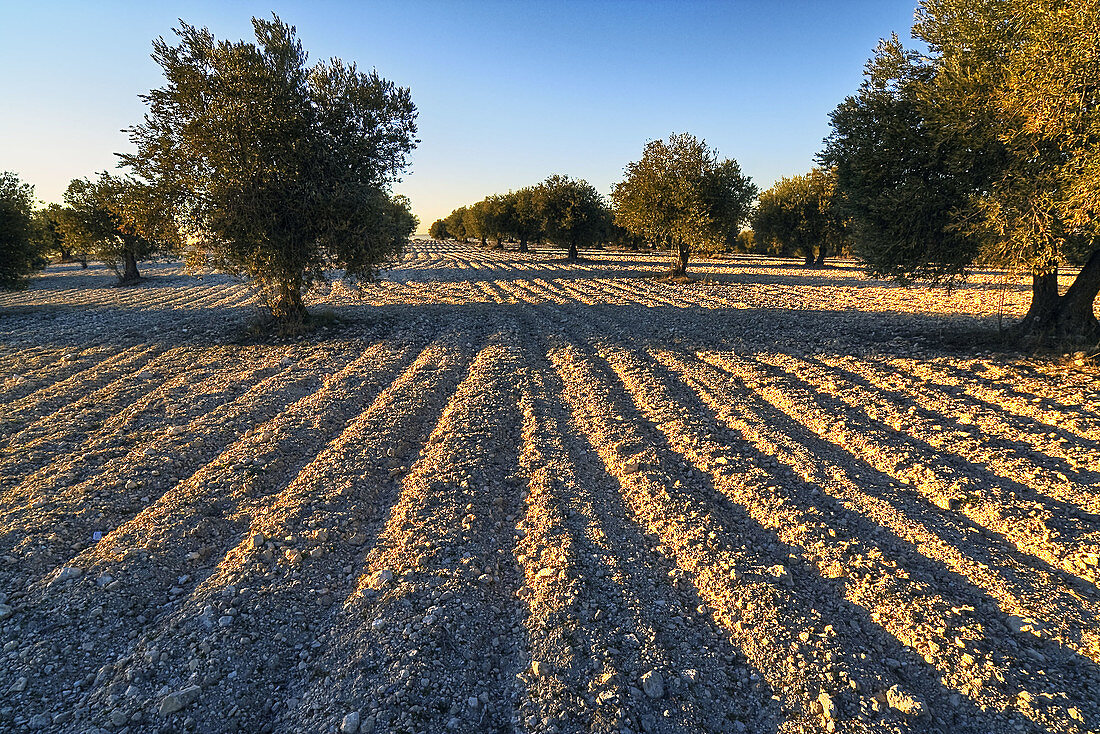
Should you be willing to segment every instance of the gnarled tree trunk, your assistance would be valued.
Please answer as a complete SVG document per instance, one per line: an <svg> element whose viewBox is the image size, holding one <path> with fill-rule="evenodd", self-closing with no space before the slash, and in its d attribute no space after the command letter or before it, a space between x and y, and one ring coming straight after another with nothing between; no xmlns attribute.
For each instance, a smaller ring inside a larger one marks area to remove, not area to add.
<svg viewBox="0 0 1100 734"><path fill-rule="evenodd" d="M521 238L519 245L519 252L525 253L529 251L528 244L527 240L525 238Z"/></svg>
<svg viewBox="0 0 1100 734"><path fill-rule="evenodd" d="M822 242L819 247L818 255L815 261L814 266L819 268L824 266L826 258L828 254L828 243Z"/></svg>
<svg viewBox="0 0 1100 734"><path fill-rule="evenodd" d="M1015 328L1021 333L1041 337L1046 336L1060 338L1100 338L1100 325L1094 311L1094 305L1100 289L1100 247L1093 251L1078 275L1064 295L1058 296L1057 267L1052 265L1045 274L1033 274L1033 298L1027 314Z"/></svg>
<svg viewBox="0 0 1100 734"><path fill-rule="evenodd" d="M307 315L302 294L303 286L302 279L298 277L280 281L275 286L274 297L269 301L268 305L274 319L284 324L301 323Z"/></svg>
<svg viewBox="0 0 1100 734"><path fill-rule="evenodd" d="M1058 286L1058 268L1056 263L1050 263L1046 269L1045 273L1032 272L1032 299L1029 309L1020 326L1045 317L1049 313L1056 307L1059 299Z"/></svg>
<svg viewBox="0 0 1100 734"><path fill-rule="evenodd" d="M579 254L577 244L575 241L569 243L567 254L567 260L570 262L575 262L579 259Z"/></svg>

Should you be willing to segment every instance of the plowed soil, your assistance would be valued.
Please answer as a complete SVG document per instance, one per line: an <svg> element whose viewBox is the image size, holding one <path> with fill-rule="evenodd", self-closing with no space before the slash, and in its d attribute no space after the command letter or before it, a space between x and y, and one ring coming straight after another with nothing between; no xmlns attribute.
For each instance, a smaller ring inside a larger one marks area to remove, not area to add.
<svg viewBox="0 0 1100 734"><path fill-rule="evenodd" d="M330 316L319 329L292 340L249 337L253 292L228 276L190 277L172 262L149 266L140 286L115 289L106 270L53 265L24 293L0 294L0 732L217 732L1080 732L1100 730L1100 381L1087 361L988 350L981 336L1023 313L1029 296L1023 284L989 272L954 290L905 289L864 277L853 264L812 271L789 261L737 258L697 262L694 284L662 283L663 256L608 253L568 266L554 253L507 253L421 241L379 283L356 289L338 283L311 293L310 309Z"/></svg>

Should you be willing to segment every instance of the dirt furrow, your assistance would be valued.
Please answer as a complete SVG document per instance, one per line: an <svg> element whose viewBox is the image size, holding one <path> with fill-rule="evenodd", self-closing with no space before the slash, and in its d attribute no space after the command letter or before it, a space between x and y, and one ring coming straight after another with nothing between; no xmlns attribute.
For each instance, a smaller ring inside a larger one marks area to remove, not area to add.
<svg viewBox="0 0 1100 734"><path fill-rule="evenodd" d="M27 582L94 542L93 531L103 534L129 521L152 501L223 452L253 424L274 418L286 405L318 389L318 376L307 371L271 366L269 376L263 376L241 396L224 402L215 395L183 405L166 408L164 416L173 424L166 432L153 431L136 444L110 444L75 457L69 465L26 489L37 499L26 498L0 520L4 566L0 568L0 579Z"/></svg>
<svg viewBox="0 0 1100 734"><path fill-rule="evenodd" d="M90 385L86 394L33 421L25 421L19 429L13 431L0 454L0 486L16 484L60 453L72 450L78 442L76 438L99 429L127 406L141 406L151 394L162 392L186 364L181 362L179 349L165 349L138 370L120 376L101 387Z"/></svg>
<svg viewBox="0 0 1100 734"><path fill-rule="evenodd" d="M567 295L562 296L562 291L558 286L543 278L536 278L522 282L523 286L535 293L545 301L559 305L566 305L575 303L574 299Z"/></svg>
<svg viewBox="0 0 1100 734"><path fill-rule="evenodd" d="M986 402L1054 427L1086 422L1088 426L1081 435L1091 431L1092 441L1100 440L1100 385L1089 370L1070 370L1063 366L1043 362L1031 363L1019 360L1004 365L993 359L980 359L957 366L939 362L906 369L912 374L923 380L950 385L956 382L966 393L981 397Z"/></svg>
<svg viewBox="0 0 1100 734"><path fill-rule="evenodd" d="M501 287L511 294L519 303L532 306L539 306L550 302L550 299L541 291L531 285L529 281L516 280L505 283L501 283Z"/></svg>
<svg viewBox="0 0 1100 734"><path fill-rule="evenodd" d="M618 306L636 305L643 302L636 298L629 296L614 288L608 286L605 282L574 280L566 282L562 279L561 286L576 295L579 302L585 305Z"/></svg>
<svg viewBox="0 0 1100 734"><path fill-rule="evenodd" d="M677 308L697 308L698 304L674 293L662 292L651 280L607 278L594 281L604 287L622 294L621 297L630 302L645 304L655 304L661 306Z"/></svg>
<svg viewBox="0 0 1100 734"><path fill-rule="evenodd" d="M33 423L43 420L50 414L76 400L87 400L88 394L102 388L103 384L125 378L156 358L164 351L164 347L148 344L142 344L120 351L70 376L41 388L0 408L0 435L11 436L28 422Z"/></svg>
<svg viewBox="0 0 1100 734"><path fill-rule="evenodd" d="M73 626L72 611L104 620L111 628L129 624L132 637L118 637L100 629L101 644L65 659L65 664L42 673L36 683L46 690L70 690L62 681L76 673L106 665L109 675L120 657L124 659L140 632L159 623L175 607L180 597L211 573L213 562L237 544L240 534L250 526L248 510L257 497L274 492L301 471L334 436L373 399L372 390L396 365L395 346L381 343L351 361L311 395L301 399L221 453L219 459L161 495L133 519L108 534L93 547L74 558L67 567L79 572L60 570L47 581L34 584L20 604L21 617L34 625L24 633L28 659L49 659L55 655L52 631ZM139 720L150 712L137 710Z"/></svg>
<svg viewBox="0 0 1100 734"><path fill-rule="evenodd" d="M143 368L152 378L151 383L138 385L134 396L116 393L86 405L75 405L72 410L55 413L49 421L37 423L14 436L7 452L15 456L0 456L0 470L4 477L0 485L19 483L32 488L36 495L48 491L45 485L55 478L60 479L63 469L87 462L94 456L104 459L129 452L134 444L144 439L142 433L163 427L157 419L179 396L186 394L188 409L202 404L205 411L221 400L216 396L236 394L245 385L256 381L258 367L239 364L227 369L228 375L221 374L223 360L235 361L234 350L184 348L171 349L164 359ZM26 494L16 489L5 493L5 503ZM66 474L68 482L75 480L72 472ZM128 438L125 443L119 442L119 435Z"/></svg>
<svg viewBox="0 0 1100 734"><path fill-rule="evenodd" d="M575 282L560 279L553 282L559 291L566 294L573 305L589 306L593 306L599 303L606 303L606 300L594 296L594 292L588 288Z"/></svg>
<svg viewBox="0 0 1100 734"><path fill-rule="evenodd" d="M229 379L218 373L222 359L234 359L231 355L216 349L193 349L181 348L165 353L157 362L144 366L145 381L133 387L133 396L122 390L104 395L89 404L79 402L58 411L48 420L39 421L13 436L0 458L3 475L0 486L8 485L0 505L9 508L21 505L29 497L57 492L59 482L73 482L81 472L77 467L110 456L128 453L144 431L163 428L162 416L173 398L185 393L192 399L200 399L212 393L230 392L251 377L234 368Z"/></svg>
<svg viewBox="0 0 1100 734"><path fill-rule="evenodd" d="M933 401L916 399L917 389L908 392L914 399L903 398L900 393L875 388L872 383L845 370L831 369L793 357L779 355L763 360L800 382L787 391L793 401L822 403L827 393L835 406L820 406L831 425L824 435L857 453L878 470L916 488L940 508L962 513L976 523L1009 539L1017 548L1071 574L1097 581L1100 571L1084 561L1100 552L1100 516L1077 504L1083 491L1065 492L1051 482L1039 489L1016 478L1030 475L1036 481L1047 456L1038 454L1025 436L994 428L988 421L980 421L981 433L969 431L972 418L963 422L963 408L945 400ZM1083 477L1074 477L1074 483L1084 487L1091 483ZM1013 459L1001 458L1001 453L1014 453ZM1000 434L1005 438L991 438L989 433ZM1100 472L1089 472L1099 479Z"/></svg>
<svg viewBox="0 0 1100 734"><path fill-rule="evenodd" d="M450 340L430 344L376 399L280 491L261 498L261 506L247 509L252 524L207 578L179 603L170 616L141 637L134 649L139 653L125 669L116 669L114 679L137 676L146 681L144 708L155 709L157 690L176 690L196 683L205 689L201 700L190 713L232 710L233 727L268 732L287 711L286 692L301 680L312 681L324 671L316 665L314 642L326 639L343 600L353 591L369 534L363 529L380 521L397 494L395 480L417 453L433 420L464 366ZM103 684L93 693L92 702L109 697L111 684ZM166 652L150 664L146 654L149 650Z"/></svg>
<svg viewBox="0 0 1100 734"><path fill-rule="evenodd" d="M318 663L333 676L332 682L303 680L294 698L301 702L282 719L292 729L315 730L332 722L332 713L309 705L319 696L339 698L385 731L497 731L512 725L518 645L521 635L520 614L514 594L519 581L511 551L520 492L515 476L518 424L514 380L517 367L508 349L495 339L480 352L442 414L421 455L404 480L401 493L367 558L357 593L345 603L344 624L327 637Z"/></svg>
<svg viewBox="0 0 1100 734"><path fill-rule="evenodd" d="M1022 715L1050 726L1075 727L1085 708L1096 708L1079 692L1088 688L1096 675L1094 662L1071 651L1047 633L1003 592L990 566L971 562L963 552L982 538L956 538L960 548L944 542L890 500L891 480L837 454L837 450L754 393L759 389L706 363L660 351L655 356L689 385L699 398L698 411L709 413L753 444L754 461L737 461L758 482L740 502L762 522L812 535L801 542L820 575L844 579L846 597L869 611L872 619L910 650L894 660L921 660L942 671L944 684L1005 715ZM790 470L776 471L784 463ZM942 706L949 714L955 706Z"/></svg>
<svg viewBox="0 0 1100 734"><path fill-rule="evenodd" d="M1053 499L1074 504L1082 510L1093 515L1089 520L1092 524L1100 519L1100 497L1087 489L1100 481L1100 444L1095 444L1079 463L1073 455L1087 439L1075 438L1067 442L1068 446L1057 440L1048 440L1049 433L1059 429L1036 422L1042 419L1036 416L1019 416L1007 411L1003 405L990 405L958 393L950 383L931 381L925 377L909 377L899 368L886 373L872 363L860 363L854 372L840 366L831 366L838 373L835 378L867 386L882 380L891 382L892 388L878 387L878 392L886 392L895 404L906 404L905 415L894 415L891 420L900 430L907 429L906 423L913 423L912 429L930 440L940 440L956 451L968 446L956 436L942 435L946 424L955 423L955 432L978 434L971 440L982 453L975 461L984 463L1002 477L1027 477L1031 483L1040 485L1042 493ZM931 421L931 433L918 423L923 418Z"/></svg>
<svg viewBox="0 0 1100 734"><path fill-rule="evenodd" d="M597 454L588 422L550 395L576 394L578 401L590 398L563 375L558 348L551 353L557 367L542 366L532 381L531 403L524 415L528 423L528 450L536 455L519 557L528 576L529 632L532 657L539 656L548 672L528 671L525 676L541 718L542 730L605 731L626 728L643 731L736 731L771 727L765 705L769 696L719 628L698 612L701 602L693 587L678 582L671 562L654 553L654 544L621 501L615 476ZM553 693L560 669L560 687L570 693L563 697Z"/></svg>
<svg viewBox="0 0 1100 734"><path fill-rule="evenodd" d="M0 403L10 405L32 393L49 385L55 384L91 367L114 354L116 350L99 346L94 346L80 349L49 347L19 350L0 359L0 370L7 373L2 375L3 381L0 385Z"/></svg>
<svg viewBox="0 0 1100 734"><path fill-rule="evenodd" d="M621 406L602 419L603 426L588 426L589 433L598 436L604 462L619 474L626 500L675 563L677 573L698 590L715 622L725 627L751 663L782 700L785 722L780 731L814 731L827 727L858 728L871 722L850 689L858 686L880 695L899 682L897 676L879 661L867 661L862 643L869 642L888 654L902 655L896 640L874 632L873 623L854 630L850 623L865 616L844 603L830 583L822 582L813 590L813 577L797 573L790 551L798 548L769 532L770 527L726 501L705 475L694 474L657 434L647 435L631 417L630 396L612 397L621 390L603 378L605 395L598 402ZM572 361L578 383L600 384L599 373L581 356ZM834 707L832 718L825 720L819 714L823 692ZM905 680L906 693L920 692L929 701L926 687L914 688L925 680ZM585 405L597 402L593 396L584 396Z"/></svg>
<svg viewBox="0 0 1100 734"><path fill-rule="evenodd" d="M805 426L807 430L879 473L893 491L880 491L878 502L893 506L898 514L905 516L920 535L941 548L950 548L950 556L966 559L963 564L971 569L967 575L993 594L1003 596L1011 614L1038 617L1065 635L1075 650L1096 660L1100 657L1100 636L1091 631L1097 628L1099 603L1094 590L1086 584L1075 590L1076 577L1048 563L1029 563L1016 546L995 535L987 540L982 531L989 529L964 513L956 513L940 493L929 498L922 482L916 482L915 492L899 488L904 484L896 474L892 457L904 454L909 445L920 441L894 436L882 437L883 430L853 418L840 410L831 410L818 405L822 398L789 381L778 384L769 382L759 362L736 360L734 369L754 380L759 394L791 420ZM934 453L918 461L933 465L946 462ZM729 370L729 359L708 357L708 361L720 363ZM988 491L992 484L989 477L980 477L983 491ZM943 471L938 467L927 471L935 475ZM1033 556L1042 561L1042 547Z"/></svg>

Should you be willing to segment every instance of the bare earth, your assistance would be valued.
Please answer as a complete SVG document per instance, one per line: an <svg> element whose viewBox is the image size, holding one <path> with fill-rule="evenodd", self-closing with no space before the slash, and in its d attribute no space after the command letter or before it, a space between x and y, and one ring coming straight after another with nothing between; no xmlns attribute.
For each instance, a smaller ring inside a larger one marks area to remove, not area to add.
<svg viewBox="0 0 1100 734"><path fill-rule="evenodd" d="M335 312L332 328L289 343L242 341L243 325L254 313L247 287L223 276L188 278L173 263L148 267L144 285L118 290L106 270L53 266L26 292L0 295L0 731L399 732L1079 732L1100 730L1100 381L1092 368L967 347L967 333L1021 313L1029 294L988 274L953 292L903 289L865 278L851 265L813 272L788 261L737 259L696 263L707 282L676 286L651 279L666 263L656 255L603 256L569 267L544 254L520 255L420 242L382 283L357 291L338 284L314 294L311 309Z"/></svg>

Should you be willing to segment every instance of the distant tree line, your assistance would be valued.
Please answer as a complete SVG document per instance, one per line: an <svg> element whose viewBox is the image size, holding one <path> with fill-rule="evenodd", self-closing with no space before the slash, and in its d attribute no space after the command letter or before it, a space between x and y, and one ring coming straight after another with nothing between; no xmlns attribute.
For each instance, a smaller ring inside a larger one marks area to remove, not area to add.
<svg viewBox="0 0 1100 734"><path fill-rule="evenodd" d="M460 208L432 224L428 234L435 239L478 240L481 245L500 249L506 240L519 242L519 251L526 251L531 243L555 245L567 250L567 260L577 260L579 248L605 244L632 249L647 245L669 250L673 257L671 272L675 276L685 275L691 253L735 252L804 257L807 266L823 266L827 257L849 254L848 217L840 203L834 171L815 167L805 175L782 179L757 197L758 190L733 159L722 159L702 141L688 134L674 134L667 140L650 141L638 162L629 163L608 204L588 182L556 175L539 184L493 196Z"/></svg>
<svg viewBox="0 0 1100 734"><path fill-rule="evenodd" d="M542 182L458 208L430 226L429 235L436 239L477 240L484 246L501 247L505 239L517 241L522 252L532 243L557 245L566 251L566 260L577 261L580 249L604 244L634 249L646 244L667 249L673 253L673 275L684 275L691 252L712 252L725 248L736 239L742 223L746 221L756 189L734 160L719 160L717 152L707 148L704 142L686 134L674 134L668 139L649 142L640 160L627 166L624 180L613 188L610 205L588 181L554 174Z"/></svg>
<svg viewBox="0 0 1100 734"><path fill-rule="evenodd" d="M526 252L531 244L552 244L565 249L567 260L577 261L580 248L617 241L617 234L612 215L603 198L593 186L584 180L553 174L541 183L499 195L493 195L467 206L459 207L444 219L438 220L429 228L429 235L436 239L477 240L484 246L501 248L505 240L518 242L520 252Z"/></svg>

